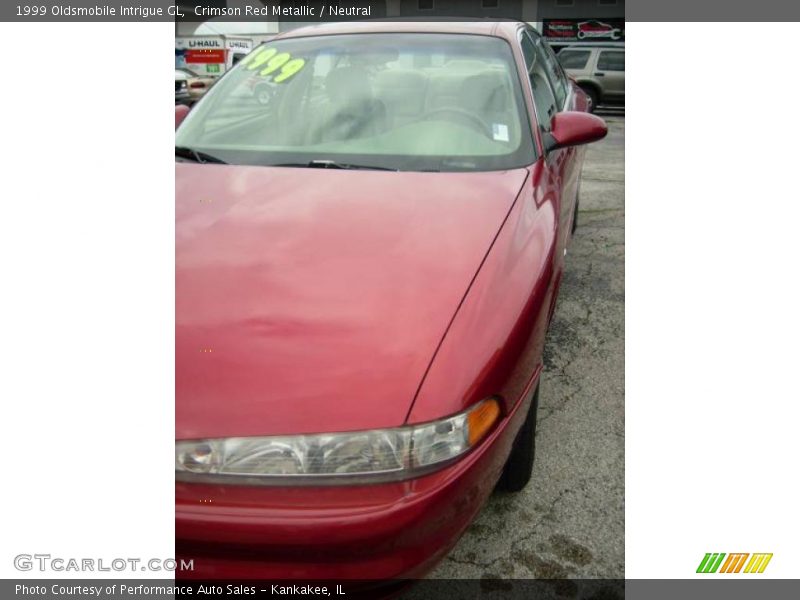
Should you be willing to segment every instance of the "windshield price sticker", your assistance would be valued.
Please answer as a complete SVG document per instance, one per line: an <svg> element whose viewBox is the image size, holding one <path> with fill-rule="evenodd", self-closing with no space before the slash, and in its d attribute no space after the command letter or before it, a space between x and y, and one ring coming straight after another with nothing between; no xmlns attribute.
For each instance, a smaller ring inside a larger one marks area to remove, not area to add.
<svg viewBox="0 0 800 600"><path fill-rule="evenodd" d="M300 58L292 58L290 54L285 52L280 53L274 48L261 48L244 58L240 63L250 71L254 71L261 68L258 74L263 77L267 77L272 76L272 82L277 83L285 82L301 70L305 65L305 60Z"/></svg>

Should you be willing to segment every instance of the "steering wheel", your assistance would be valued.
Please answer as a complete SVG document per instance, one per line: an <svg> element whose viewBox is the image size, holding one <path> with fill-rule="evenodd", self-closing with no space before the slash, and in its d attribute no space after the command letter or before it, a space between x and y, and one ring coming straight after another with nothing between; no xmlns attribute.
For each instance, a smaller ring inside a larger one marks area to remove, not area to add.
<svg viewBox="0 0 800 600"><path fill-rule="evenodd" d="M274 94L274 90L269 84L265 83L260 83L255 86L254 95L258 103L262 105L266 105L269 104Z"/></svg>
<svg viewBox="0 0 800 600"><path fill-rule="evenodd" d="M490 139L492 139L492 128L482 118L475 114L463 109L455 107L442 107L430 111L424 114L422 118L426 119L435 115L448 115L468 124Z"/></svg>

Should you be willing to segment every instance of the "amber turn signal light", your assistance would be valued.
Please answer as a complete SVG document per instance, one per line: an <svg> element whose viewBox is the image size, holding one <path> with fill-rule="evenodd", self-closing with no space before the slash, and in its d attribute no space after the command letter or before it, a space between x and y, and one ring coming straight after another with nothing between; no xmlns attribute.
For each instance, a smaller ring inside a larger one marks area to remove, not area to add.
<svg viewBox="0 0 800 600"><path fill-rule="evenodd" d="M500 414L500 407L498 402L495 398L490 398L479 404L468 413L468 433L469 445L472 446L481 440L499 418Z"/></svg>

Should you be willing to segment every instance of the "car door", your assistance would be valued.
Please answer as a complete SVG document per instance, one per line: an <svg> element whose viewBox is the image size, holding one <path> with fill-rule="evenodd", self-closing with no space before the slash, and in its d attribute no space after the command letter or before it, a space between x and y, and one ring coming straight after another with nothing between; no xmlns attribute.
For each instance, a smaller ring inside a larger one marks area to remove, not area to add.
<svg viewBox="0 0 800 600"><path fill-rule="evenodd" d="M572 93L573 87L554 53L550 47L537 32L531 30L527 32L535 42L536 52L540 55L556 97L557 107L557 112L573 110L578 110L576 94ZM572 147L563 150L562 181L562 224L571 232L579 184L580 168L585 151L585 147Z"/></svg>
<svg viewBox="0 0 800 600"><path fill-rule="evenodd" d="M550 138L553 117L565 108L569 93L565 83L565 96L561 96L551 82L553 76L548 66L548 61L542 45L537 44L538 36L535 32L522 31L520 41L529 77L533 101L536 113L537 125L545 142ZM554 150L545 150L544 164L547 170L548 183L555 189L559 224L556 259L560 266L569 237L568 233L571 229L577 183L576 152L574 147ZM559 105L559 97L564 99Z"/></svg>
<svg viewBox="0 0 800 600"><path fill-rule="evenodd" d="M594 76L602 79L603 89L603 101L620 101L624 100L625 84L625 55L624 50L601 50L598 54Z"/></svg>

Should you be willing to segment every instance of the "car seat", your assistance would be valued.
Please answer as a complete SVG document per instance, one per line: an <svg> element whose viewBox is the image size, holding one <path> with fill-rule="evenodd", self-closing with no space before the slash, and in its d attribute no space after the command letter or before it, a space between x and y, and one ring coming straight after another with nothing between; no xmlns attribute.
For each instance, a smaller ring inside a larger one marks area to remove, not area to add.
<svg viewBox="0 0 800 600"><path fill-rule="evenodd" d="M371 136L386 131L386 109L383 103L374 97L369 74L364 68L353 66L336 68L328 74L325 80L325 87L328 103L320 133L321 141L338 141Z"/></svg>

